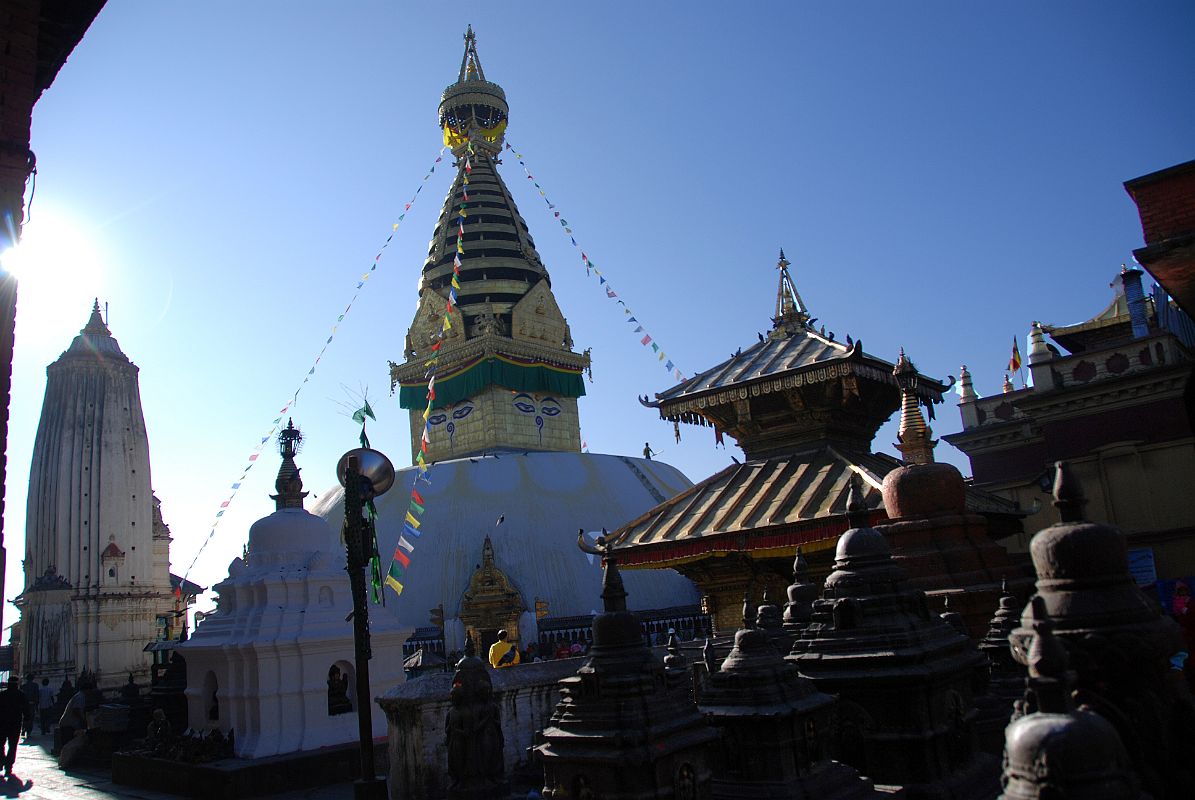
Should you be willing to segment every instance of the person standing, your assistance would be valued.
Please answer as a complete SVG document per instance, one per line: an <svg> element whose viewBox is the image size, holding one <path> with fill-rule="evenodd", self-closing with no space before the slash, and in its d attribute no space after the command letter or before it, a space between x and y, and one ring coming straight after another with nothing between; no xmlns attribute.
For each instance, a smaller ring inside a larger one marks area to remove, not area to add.
<svg viewBox="0 0 1195 800"><path fill-rule="evenodd" d="M651 460L653 455L659 454L652 450L649 443L645 442L643 451L643 455L646 460Z"/></svg>
<svg viewBox="0 0 1195 800"><path fill-rule="evenodd" d="M48 678L43 678L40 686L37 707L38 708L41 734L45 735L49 733L53 724L53 715L55 704L55 693L51 686Z"/></svg>
<svg viewBox="0 0 1195 800"><path fill-rule="evenodd" d="M26 717L22 732L25 740L32 734L33 724L33 709L38 708L39 688L34 675L31 672L27 677L25 682L21 686L21 690L24 695L28 705L29 713Z"/></svg>
<svg viewBox="0 0 1195 800"><path fill-rule="evenodd" d="M0 693L0 744L3 748L3 761L6 776L11 776L16 757L16 753L22 729L27 724L30 713L30 709L17 677L11 675L6 689Z"/></svg>

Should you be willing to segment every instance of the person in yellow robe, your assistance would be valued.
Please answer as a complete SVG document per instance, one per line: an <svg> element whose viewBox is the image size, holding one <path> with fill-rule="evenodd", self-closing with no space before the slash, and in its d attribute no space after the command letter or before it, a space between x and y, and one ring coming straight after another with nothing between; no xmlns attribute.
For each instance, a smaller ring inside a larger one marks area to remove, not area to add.
<svg viewBox="0 0 1195 800"><path fill-rule="evenodd" d="M520 655L517 646L508 640L508 632L501 629L498 633L498 641L491 645L488 656L490 665L495 668L503 668L512 666L519 663Z"/></svg>

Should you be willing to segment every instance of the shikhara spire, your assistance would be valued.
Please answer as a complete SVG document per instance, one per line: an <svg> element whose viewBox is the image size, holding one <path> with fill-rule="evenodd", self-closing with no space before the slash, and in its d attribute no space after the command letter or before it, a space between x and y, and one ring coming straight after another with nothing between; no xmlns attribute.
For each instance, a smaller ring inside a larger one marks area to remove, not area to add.
<svg viewBox="0 0 1195 800"><path fill-rule="evenodd" d="M807 309L796 288L788 268L791 264L785 257L783 249L781 248L777 268L780 272L774 318L773 338L780 336L788 336L807 326L810 316Z"/></svg>

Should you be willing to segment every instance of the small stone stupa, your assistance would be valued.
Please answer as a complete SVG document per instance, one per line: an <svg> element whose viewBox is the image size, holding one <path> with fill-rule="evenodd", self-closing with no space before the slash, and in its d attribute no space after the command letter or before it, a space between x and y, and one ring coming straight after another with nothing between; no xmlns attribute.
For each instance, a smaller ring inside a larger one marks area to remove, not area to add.
<svg viewBox="0 0 1195 800"><path fill-rule="evenodd" d="M1124 747L1114 727L1103 717L1085 708L1076 709L1071 696L1072 673L1068 669L1067 650L1053 634L1051 621L1040 596L1034 598L1034 624L1026 657L1029 669L1026 704L1035 707L1035 711L1017 719L1007 727L1001 800L1051 800L1055 798L1081 798L1085 800L1145 800Z"/></svg>
<svg viewBox="0 0 1195 800"><path fill-rule="evenodd" d="M734 647L719 669L709 674L697 700L705 719L723 734L714 748L712 794L715 800L762 797L796 800L841 800L879 797L870 783L849 766L833 760L834 698L820 691L780 656L766 630L743 628L736 633Z"/></svg>
<svg viewBox="0 0 1195 800"><path fill-rule="evenodd" d="M1085 498L1067 463L1057 462L1053 500L1062 521L1038 532L1031 541L1031 552L1037 575L1037 594L1024 611L1020 626L1011 634L1012 652L1019 663L1029 665L1035 628L1042 613L1047 614L1076 671L1075 698L1109 720L1117 730L1145 790L1157 800L1189 799L1195 780L1195 705L1174 663L1184 647L1177 626L1137 587L1128 570L1125 536L1116 528L1082 519Z"/></svg>
<svg viewBox="0 0 1195 800"><path fill-rule="evenodd" d="M978 713L976 731L980 747L986 752L1000 752L1004 741L1004 731L1013 713L1014 705L1023 695L1025 668L1012 657L1009 637L1020 621L1021 605L1005 586L995 614L990 622L988 631L979 644L979 649L987 657L990 677L986 693L976 698Z"/></svg>
<svg viewBox="0 0 1195 800"><path fill-rule="evenodd" d="M986 661L965 636L930 612L925 593L909 586L905 572L895 563L884 534L867 526L861 488L854 486L848 511L851 528L839 538L833 571L826 580L822 599L814 602L812 619L787 658L823 692L839 695L840 745L839 757L881 786L903 786L908 798L980 800L997 796L999 767L994 758L975 750L973 694L986 678Z"/></svg>
<svg viewBox="0 0 1195 800"><path fill-rule="evenodd" d="M603 611L593 621L593 642L588 659L575 675L560 682L562 697L536 748L544 769L544 797L553 800L568 798L601 798L605 800L639 800L643 798L710 799L710 774L706 751L715 734L691 700L665 689L669 682L663 665L645 645L638 618L627 610L626 592L616 564L601 537L595 548L579 538L581 549L604 558Z"/></svg>
<svg viewBox="0 0 1195 800"><path fill-rule="evenodd" d="M219 593L217 610L203 621L189 640L179 647L187 666L188 725L195 730L235 731L235 755L254 758L311 750L357 740L358 735L357 705L404 681L402 645L411 630L401 630L389 615L379 614L370 619L373 660L370 671L370 698L356 697L353 630L347 619L353 610L344 546L337 530L302 507L306 495L294 457L303 438L292 422L278 437L282 461L276 481L276 511L250 526L247 557L232 560L227 578L213 588ZM373 714L373 736L385 736L385 715Z"/></svg>

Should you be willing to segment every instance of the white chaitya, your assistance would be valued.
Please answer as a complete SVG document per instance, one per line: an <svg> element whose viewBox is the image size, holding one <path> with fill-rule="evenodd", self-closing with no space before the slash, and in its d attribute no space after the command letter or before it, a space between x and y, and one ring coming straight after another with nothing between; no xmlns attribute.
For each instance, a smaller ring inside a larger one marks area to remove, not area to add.
<svg viewBox="0 0 1195 800"><path fill-rule="evenodd" d="M218 609L206 617L180 651L187 664L188 725L195 730L217 729L234 732L236 756L251 758L303 751L358 740L357 703L369 702L403 680L402 645L411 632L400 628L391 616L371 609L370 697L362 699L356 696L351 597L345 550L338 530L302 507L301 483L286 441L289 428L280 437L284 459L278 478L278 511L252 524L246 558L231 561L228 578L214 587L219 594ZM386 735L385 715L374 711L373 736Z"/></svg>

